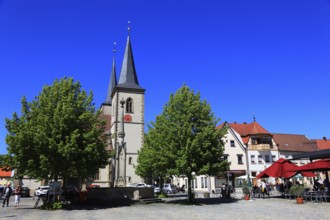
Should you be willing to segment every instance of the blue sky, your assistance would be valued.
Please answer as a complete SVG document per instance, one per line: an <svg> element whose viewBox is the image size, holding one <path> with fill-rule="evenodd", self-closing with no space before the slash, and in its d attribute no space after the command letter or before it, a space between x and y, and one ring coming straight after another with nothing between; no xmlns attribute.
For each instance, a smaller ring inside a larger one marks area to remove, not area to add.
<svg viewBox="0 0 330 220"><path fill-rule="evenodd" d="M140 85L146 89L145 119L147 123L154 120L169 99L170 94L175 92L185 83L210 103L213 111L222 122L252 122L254 112L256 119L269 132L299 134L305 134L308 138L320 139L324 136L330 137L329 93L330 71L330 0L203 0L132 1L106 0L0 0L0 153L6 153L5 137L6 133L4 118L12 116L13 112L20 112L20 98L25 95L30 102L42 89L45 84L52 84L55 79L69 76L80 82L85 90L93 91L97 108L105 100L107 92L113 54L113 42L117 41L116 66L119 74L127 35L127 21L131 20L131 37L135 63Z"/></svg>

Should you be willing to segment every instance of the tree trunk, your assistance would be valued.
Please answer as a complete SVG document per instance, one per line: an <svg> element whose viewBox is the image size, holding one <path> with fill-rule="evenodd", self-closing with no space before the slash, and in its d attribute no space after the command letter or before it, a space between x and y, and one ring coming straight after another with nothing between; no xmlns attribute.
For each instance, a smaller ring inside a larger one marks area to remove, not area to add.
<svg viewBox="0 0 330 220"><path fill-rule="evenodd" d="M190 175L186 177L188 177L188 202L190 203L194 203L195 201L195 196L193 191L192 190L191 184L192 176Z"/></svg>

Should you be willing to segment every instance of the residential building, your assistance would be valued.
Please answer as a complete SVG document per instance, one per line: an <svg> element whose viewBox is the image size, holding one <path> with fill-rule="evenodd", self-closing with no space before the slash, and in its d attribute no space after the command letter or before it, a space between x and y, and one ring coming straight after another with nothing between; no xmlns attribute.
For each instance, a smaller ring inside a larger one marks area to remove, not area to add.
<svg viewBox="0 0 330 220"><path fill-rule="evenodd" d="M294 154L295 155L305 152L312 152L317 150L317 145L309 140L305 135L295 134L287 134L273 133L273 137L279 150L279 158L290 159L292 159ZM292 160L293 163L299 166L304 165L311 162L307 159L302 158L298 160ZM299 180L306 185L309 185L313 183L313 178L308 178L304 177L304 178L300 176Z"/></svg>
<svg viewBox="0 0 330 220"><path fill-rule="evenodd" d="M257 122L254 120L253 122L248 124L246 123L238 124L240 123L228 123L229 126L239 134L242 141L247 151L246 150L248 161L247 167L248 169L247 174L254 176L258 175L261 172L268 167L275 161L279 158L278 149L275 142L274 143L273 135L264 128Z"/></svg>

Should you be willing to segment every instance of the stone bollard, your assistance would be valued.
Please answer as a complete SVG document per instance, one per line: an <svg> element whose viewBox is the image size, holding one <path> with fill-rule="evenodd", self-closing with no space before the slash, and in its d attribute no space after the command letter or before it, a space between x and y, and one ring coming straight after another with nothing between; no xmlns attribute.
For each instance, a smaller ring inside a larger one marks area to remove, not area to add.
<svg viewBox="0 0 330 220"><path fill-rule="evenodd" d="M135 190L133 193L133 200L139 200L140 198L139 194L139 190Z"/></svg>

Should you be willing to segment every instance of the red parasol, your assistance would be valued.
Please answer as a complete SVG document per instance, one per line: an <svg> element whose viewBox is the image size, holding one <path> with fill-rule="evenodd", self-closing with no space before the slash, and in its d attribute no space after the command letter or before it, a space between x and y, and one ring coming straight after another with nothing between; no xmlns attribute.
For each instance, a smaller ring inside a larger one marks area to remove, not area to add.
<svg viewBox="0 0 330 220"><path fill-rule="evenodd" d="M291 161L280 158L280 159L274 162L273 164L258 175L257 174L257 178L274 177L276 177L288 179L294 176L299 172L300 172L302 176L310 177L314 177L316 175L315 174L311 172L307 172L293 171L292 170L296 169L298 166L292 163Z"/></svg>
<svg viewBox="0 0 330 220"><path fill-rule="evenodd" d="M290 169L289 171L297 172L312 171L329 171L330 169L330 159L321 159L323 160L318 160L307 164L299 167L293 168L295 169Z"/></svg>

